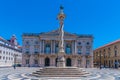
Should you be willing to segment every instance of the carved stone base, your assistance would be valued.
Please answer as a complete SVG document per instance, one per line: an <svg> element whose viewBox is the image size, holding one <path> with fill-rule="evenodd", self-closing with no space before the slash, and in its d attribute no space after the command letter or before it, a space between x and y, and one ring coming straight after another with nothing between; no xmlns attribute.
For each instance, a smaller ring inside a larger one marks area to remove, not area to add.
<svg viewBox="0 0 120 80"><path fill-rule="evenodd" d="M65 67L65 58L63 57L58 57L57 63L57 67Z"/></svg>
<svg viewBox="0 0 120 80"><path fill-rule="evenodd" d="M58 55L57 63L57 67L65 67L66 66L65 62L65 58L64 57L65 53L63 52L59 52Z"/></svg>

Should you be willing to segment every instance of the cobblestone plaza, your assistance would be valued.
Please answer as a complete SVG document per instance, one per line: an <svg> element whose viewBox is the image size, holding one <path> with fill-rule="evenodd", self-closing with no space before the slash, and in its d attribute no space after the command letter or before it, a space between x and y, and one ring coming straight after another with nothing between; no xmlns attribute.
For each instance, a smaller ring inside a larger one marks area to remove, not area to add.
<svg viewBox="0 0 120 80"><path fill-rule="evenodd" d="M91 74L89 76L81 77L74 78L74 77L69 78L67 77L44 77L46 78L42 77L41 78L30 76L28 75L30 74L36 70L40 69L41 68L25 67L19 67L19 68L17 67L16 69L10 68L0 68L0 80L120 80L120 70L118 69L104 69L90 68L86 68L85 70Z"/></svg>

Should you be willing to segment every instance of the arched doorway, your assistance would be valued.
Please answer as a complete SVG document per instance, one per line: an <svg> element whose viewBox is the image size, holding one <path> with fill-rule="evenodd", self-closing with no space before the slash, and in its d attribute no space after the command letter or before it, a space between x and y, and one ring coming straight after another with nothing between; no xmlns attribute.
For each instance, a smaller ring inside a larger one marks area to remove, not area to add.
<svg viewBox="0 0 120 80"><path fill-rule="evenodd" d="M66 66L71 66L71 60L72 59L68 58L66 60Z"/></svg>
<svg viewBox="0 0 120 80"><path fill-rule="evenodd" d="M45 66L50 66L50 59L49 58L45 58Z"/></svg>
<svg viewBox="0 0 120 80"><path fill-rule="evenodd" d="M114 63L116 69L117 67L118 69L118 61L116 59Z"/></svg>

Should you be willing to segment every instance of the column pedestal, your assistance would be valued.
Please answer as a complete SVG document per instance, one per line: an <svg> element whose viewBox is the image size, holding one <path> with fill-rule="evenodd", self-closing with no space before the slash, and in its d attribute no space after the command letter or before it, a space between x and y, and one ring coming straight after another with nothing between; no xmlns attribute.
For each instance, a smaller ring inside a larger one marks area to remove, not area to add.
<svg viewBox="0 0 120 80"><path fill-rule="evenodd" d="M63 52L59 52L58 55L57 63L57 67L65 67L66 66L65 63L65 58L64 57L65 53Z"/></svg>

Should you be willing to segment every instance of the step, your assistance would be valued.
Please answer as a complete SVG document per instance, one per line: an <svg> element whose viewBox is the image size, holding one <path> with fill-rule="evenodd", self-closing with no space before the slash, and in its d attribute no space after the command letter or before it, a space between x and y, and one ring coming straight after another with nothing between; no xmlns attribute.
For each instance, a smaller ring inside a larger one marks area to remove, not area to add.
<svg viewBox="0 0 120 80"><path fill-rule="evenodd" d="M56 67L51 67L53 68L49 67L47 68L40 69L35 72L32 73L33 76L42 77L69 77L73 76L76 77L80 77L82 74L82 76L88 74L90 74L85 71L85 70L77 68L71 67L60 68Z"/></svg>
<svg viewBox="0 0 120 80"><path fill-rule="evenodd" d="M34 75L32 76L41 77L81 77L86 75L84 74L82 75Z"/></svg>

